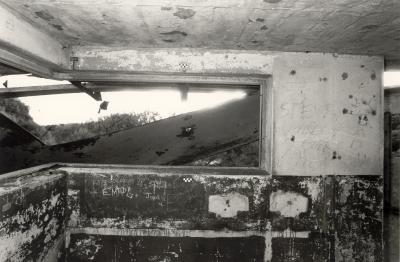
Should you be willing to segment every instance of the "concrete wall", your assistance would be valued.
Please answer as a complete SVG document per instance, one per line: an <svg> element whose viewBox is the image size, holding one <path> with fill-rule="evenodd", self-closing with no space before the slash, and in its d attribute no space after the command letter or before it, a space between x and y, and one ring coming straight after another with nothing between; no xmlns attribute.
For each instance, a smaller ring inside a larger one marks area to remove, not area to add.
<svg viewBox="0 0 400 262"><path fill-rule="evenodd" d="M99 261L126 261L131 258L140 261L236 261L255 261L259 262L278 261L351 261L362 262L382 261L382 178L377 176L348 176L302 177L270 176L255 168L215 168L84 165L70 165L60 164L46 169L28 170L18 177L8 175L8 181L2 180L0 184L0 192L10 192L8 200L2 207L1 261ZM65 247L65 257L60 255Z"/></svg>
<svg viewBox="0 0 400 262"><path fill-rule="evenodd" d="M265 261L382 261L382 178L367 176L361 177L349 176L305 177L267 176L256 169L243 168L231 169L227 168L213 169L201 168L90 166L81 165L76 167L61 167L57 172L68 172L69 207L72 211L68 226L67 261L85 261L89 259L96 261L123 261L128 257L145 261L156 258L160 261L227 261Z"/></svg>
<svg viewBox="0 0 400 262"><path fill-rule="evenodd" d="M180 74L246 76L262 75L272 77L271 83L273 110L272 118L264 120L273 122L272 140L273 144L272 162L273 176L256 169L200 169L90 166L66 167L51 171L53 175L68 174L68 203L70 214L66 240L68 257L71 261L93 259L108 260L107 254L114 254L111 259L122 260L132 253L142 252L149 259L167 260L176 255L180 246L186 247L175 261L194 259L205 253L204 260L230 261L231 257L240 257L245 253L250 255L242 258L254 261L287 261L292 259L307 261L382 261L382 200L383 144L382 58L330 54L185 50L119 50L78 48L73 51L78 60L72 73L90 77L92 69L117 78L121 72ZM116 248L116 243L128 248L124 250Z"/></svg>
<svg viewBox="0 0 400 262"><path fill-rule="evenodd" d="M226 170L215 171L200 169L148 168L144 167L126 169L82 166L78 168L61 168L70 175L71 207L74 211L69 226L70 240L67 252L69 261L81 260L89 257L97 261L122 261L130 254L135 258L147 260L157 256L160 260L185 261L230 261L235 258L245 261L338 261L378 261L382 258L381 229L382 190L379 178L346 177L274 177L252 174L251 170Z"/></svg>
<svg viewBox="0 0 400 262"><path fill-rule="evenodd" d="M65 174L57 174L38 172L31 176L30 172L20 175L16 174L11 177L0 177L0 261L57 261L64 242L66 208L66 178Z"/></svg>
<svg viewBox="0 0 400 262"><path fill-rule="evenodd" d="M383 58L379 57L355 56L314 53L246 52L225 50L219 51L207 51L190 49L174 50L169 49L161 50L144 49L134 50L124 50L80 47L75 49L73 53L79 60L74 67L78 70L96 70L109 73L126 72L147 72L224 75L271 75L273 79L272 85L273 95L273 118L266 121L274 121L273 140L273 174L280 175L311 176L318 175L382 175L383 169L383 110L382 87Z"/></svg>

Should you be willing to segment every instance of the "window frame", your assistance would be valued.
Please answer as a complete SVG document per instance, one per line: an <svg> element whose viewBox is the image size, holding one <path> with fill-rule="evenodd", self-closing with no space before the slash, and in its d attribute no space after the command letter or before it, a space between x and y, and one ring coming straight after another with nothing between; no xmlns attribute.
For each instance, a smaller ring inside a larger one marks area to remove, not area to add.
<svg viewBox="0 0 400 262"><path fill-rule="evenodd" d="M123 84L126 90L137 87L142 89L158 87L163 85L174 86L178 86L193 85L197 88L218 88L222 87L227 88L250 87L259 89L260 97L259 128L259 161L258 170L264 174L273 175L273 131L274 127L273 110L273 100L272 75L267 75L247 74L243 75L235 74L202 74L172 73L136 73L116 72L116 73L81 71L71 71L67 73L56 73L56 79L63 79L69 81L92 82L105 84L109 83L111 85L105 90L98 90L110 92L119 91L119 87L112 88L116 84ZM36 89L32 86L29 91L29 95L41 95L48 94L49 90ZM65 93L71 93L71 90L57 90L58 94ZM25 96L14 92L14 97Z"/></svg>
<svg viewBox="0 0 400 262"><path fill-rule="evenodd" d="M272 75L268 74L206 74L170 73L156 73L152 72L134 73L115 73L111 74L104 72L75 71L75 72L57 74L57 78L61 78L74 81L97 82L111 82L128 83L133 86L138 85L146 85L150 86L155 84L159 85L166 84L170 85L189 84L193 84L197 86L205 86L209 85L214 86L258 86L260 93L260 101L259 128L262 132L259 132L259 163L258 170L266 172L267 175L273 175L273 131L274 127L273 110L273 80Z"/></svg>

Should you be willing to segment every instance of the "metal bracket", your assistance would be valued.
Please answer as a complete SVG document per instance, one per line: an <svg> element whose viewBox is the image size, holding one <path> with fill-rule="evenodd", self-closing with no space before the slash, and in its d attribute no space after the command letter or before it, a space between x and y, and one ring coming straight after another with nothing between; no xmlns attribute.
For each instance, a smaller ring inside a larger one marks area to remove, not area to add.
<svg viewBox="0 0 400 262"><path fill-rule="evenodd" d="M70 83L82 91L86 93L90 96L97 101L102 101L101 93L98 91L93 91L84 86L85 85L81 83L83 82L75 81L70 81Z"/></svg>
<svg viewBox="0 0 400 262"><path fill-rule="evenodd" d="M70 57L70 61L72 62L72 70L75 70L75 66L76 64L79 60L79 58L77 57Z"/></svg>

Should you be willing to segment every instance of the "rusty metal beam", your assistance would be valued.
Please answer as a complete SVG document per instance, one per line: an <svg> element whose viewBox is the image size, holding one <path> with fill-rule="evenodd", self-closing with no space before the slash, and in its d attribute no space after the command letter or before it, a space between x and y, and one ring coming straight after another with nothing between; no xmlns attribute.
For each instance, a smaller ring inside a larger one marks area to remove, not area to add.
<svg viewBox="0 0 400 262"><path fill-rule="evenodd" d="M2 63L24 71L34 73L41 76L53 77L53 70L59 71L68 69L70 68L68 59L70 50L57 40L45 32L34 26L16 11L10 8L2 1L0 4L0 62Z"/></svg>
<svg viewBox="0 0 400 262"><path fill-rule="evenodd" d="M114 83L94 82L90 82L85 85L86 89L92 92L104 92L138 90L156 90L173 89L180 90L183 86L188 89L188 92L213 92L217 90L220 91L228 91L238 89L249 92L252 92L259 89L258 86L246 85L225 85L221 84L217 85L201 84L190 84L152 83ZM70 84L61 84L57 85L31 86L10 88L6 89L2 88L0 90L0 98L12 98L32 96L48 95L70 93L79 93L83 91Z"/></svg>
<svg viewBox="0 0 400 262"><path fill-rule="evenodd" d="M92 138L53 146L46 146L39 149L29 150L19 148L5 147L0 151L0 172L6 172L51 162L88 163L117 164L134 164L177 165L189 163L197 159L208 156L259 140L259 117L260 97L258 93L233 102L211 109L197 111L154 122L143 126Z"/></svg>
<svg viewBox="0 0 400 262"><path fill-rule="evenodd" d="M87 88L86 87L85 85L78 81L70 81L71 84L83 92L87 94L97 101L102 101L101 93L98 91L94 91Z"/></svg>

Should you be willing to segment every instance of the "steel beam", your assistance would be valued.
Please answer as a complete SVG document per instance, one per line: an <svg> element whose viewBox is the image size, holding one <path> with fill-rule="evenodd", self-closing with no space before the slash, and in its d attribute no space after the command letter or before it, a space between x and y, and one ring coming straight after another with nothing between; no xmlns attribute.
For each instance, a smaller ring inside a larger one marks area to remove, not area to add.
<svg viewBox="0 0 400 262"><path fill-rule="evenodd" d="M69 50L56 40L47 34L36 28L30 23L26 21L16 12L1 3L0 6L0 62L25 71L34 73L43 76L52 77L54 71L65 70L70 68L68 56Z"/></svg>
<svg viewBox="0 0 400 262"><path fill-rule="evenodd" d="M248 92L252 92L259 89L257 86L249 85L228 85L220 84L216 85L202 84L184 84L162 83L142 83L138 82L130 83L117 83L95 82L90 82L85 85L86 89L92 92L104 92L138 90L158 90L173 89L180 90L183 84L188 88L188 92L208 92L221 91L242 90ZM83 91L70 84L62 84L58 85L32 86L9 88L0 88L0 98L12 98L32 96L48 95L70 93L78 93Z"/></svg>
<svg viewBox="0 0 400 262"><path fill-rule="evenodd" d="M102 101L101 93L98 91L94 91L89 89L84 85L80 82L75 81L71 81L71 84L83 92L87 94L97 101Z"/></svg>

